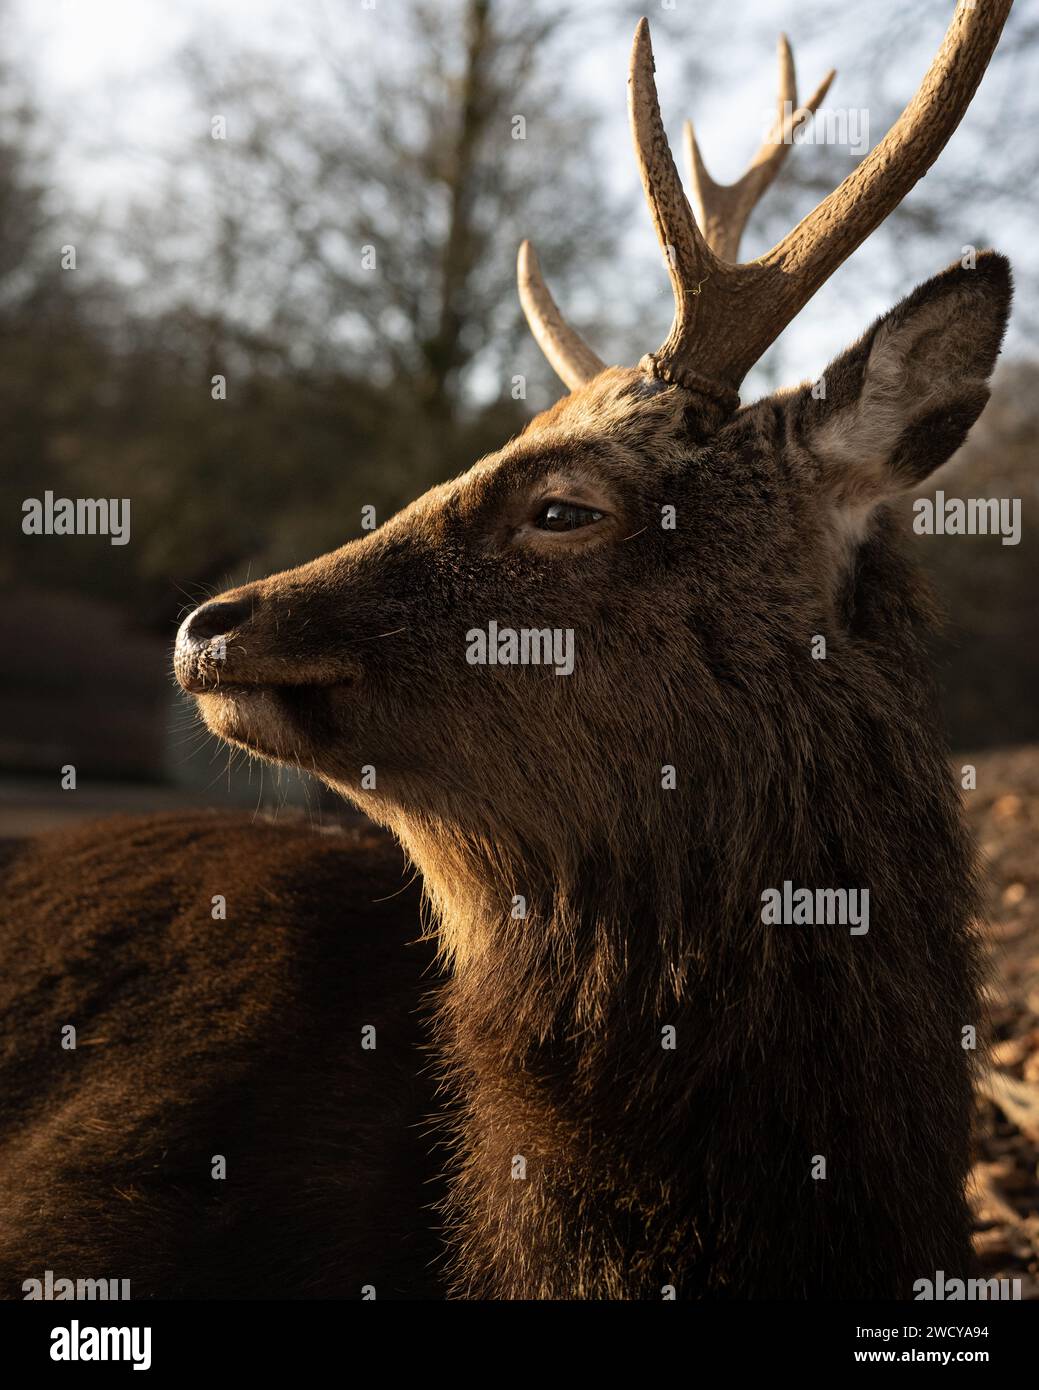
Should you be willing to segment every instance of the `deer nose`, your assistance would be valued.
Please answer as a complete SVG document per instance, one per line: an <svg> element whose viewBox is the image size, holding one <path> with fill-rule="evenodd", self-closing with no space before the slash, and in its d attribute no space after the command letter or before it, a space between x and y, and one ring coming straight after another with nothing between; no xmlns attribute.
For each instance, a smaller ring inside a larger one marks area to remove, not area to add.
<svg viewBox="0 0 1039 1390"><path fill-rule="evenodd" d="M179 637L179 643L194 647L200 646L219 636L225 635L238 627L252 615L255 605L255 597L250 596L232 600L213 600L198 607L183 623Z"/></svg>

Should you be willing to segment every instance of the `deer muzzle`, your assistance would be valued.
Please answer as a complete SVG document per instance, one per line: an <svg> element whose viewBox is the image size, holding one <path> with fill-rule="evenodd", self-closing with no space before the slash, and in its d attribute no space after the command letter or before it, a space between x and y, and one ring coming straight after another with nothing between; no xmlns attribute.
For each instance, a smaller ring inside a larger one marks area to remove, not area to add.
<svg viewBox="0 0 1039 1390"><path fill-rule="evenodd" d="M247 689L321 687L353 683L358 674L357 664L340 653L334 659L319 643L298 641L300 630L313 631L307 600L298 591L284 596L269 588L271 580L224 594L196 608L181 624L175 644L174 672L182 689L196 696L225 691L243 692Z"/></svg>

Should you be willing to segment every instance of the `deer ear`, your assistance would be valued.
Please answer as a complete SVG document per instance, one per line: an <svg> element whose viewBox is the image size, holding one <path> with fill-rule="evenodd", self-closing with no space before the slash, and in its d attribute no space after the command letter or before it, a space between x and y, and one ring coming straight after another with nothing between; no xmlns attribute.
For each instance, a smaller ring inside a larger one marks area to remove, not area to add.
<svg viewBox="0 0 1039 1390"><path fill-rule="evenodd" d="M795 433L810 452L836 505L864 523L874 504L916 486L958 449L989 398L988 381L999 353L1009 312L1012 289L1010 266L1005 257L989 252L978 255L975 268L953 267L923 284L875 324L857 344L835 360L820 381L798 392Z"/></svg>

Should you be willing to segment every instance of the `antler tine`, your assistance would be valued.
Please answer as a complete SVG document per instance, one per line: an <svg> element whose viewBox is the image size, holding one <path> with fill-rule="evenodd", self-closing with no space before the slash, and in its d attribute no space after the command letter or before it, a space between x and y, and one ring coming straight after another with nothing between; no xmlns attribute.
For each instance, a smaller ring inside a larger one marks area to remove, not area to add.
<svg viewBox="0 0 1039 1390"><path fill-rule="evenodd" d="M792 146L794 134L815 112L825 97L837 73L830 71L803 107L798 107L794 59L786 34L780 34L778 47L779 81L777 116L762 145L741 178L731 185L718 184L707 171L690 120L683 127L687 171L698 221L711 248L722 259L733 262L737 259L741 236L751 212L778 173Z"/></svg>
<svg viewBox="0 0 1039 1390"><path fill-rule="evenodd" d="M628 91L629 116L641 180L659 241L664 252L675 301L675 313L670 335L659 352L648 359L646 364L666 380L678 379L670 373L682 356L681 347L696 336L704 283L720 271L722 264L703 237L692 214L676 169L662 123L654 76L655 68L647 18L642 18L637 26L631 57Z"/></svg>
<svg viewBox="0 0 1039 1390"><path fill-rule="evenodd" d="M603 370L604 364L573 329L566 323L543 279L535 250L529 240L524 240L519 249L517 271L519 296L524 313L534 337L550 364L570 390L589 380Z"/></svg>

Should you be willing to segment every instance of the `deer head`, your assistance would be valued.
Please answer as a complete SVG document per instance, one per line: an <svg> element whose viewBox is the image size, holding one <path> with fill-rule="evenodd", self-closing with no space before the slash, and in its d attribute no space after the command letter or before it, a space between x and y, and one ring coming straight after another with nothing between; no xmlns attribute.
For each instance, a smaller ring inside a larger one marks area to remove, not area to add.
<svg viewBox="0 0 1039 1390"><path fill-rule="evenodd" d="M652 856L661 884L688 852L689 834L717 842L782 802L789 836L809 847L820 839L811 803L823 766L855 763L876 728L889 729L888 765L908 753L915 732L932 742L920 688L927 607L900 552L887 502L919 484L954 452L985 405L1012 293L1007 261L989 252L920 286L826 369L825 396L805 385L738 408L742 377L821 284L897 204L934 161L965 111L997 41L1012 0L960 3L932 68L896 125L854 172L768 254L747 265L733 262L743 223L789 145L772 143L731 190L711 182L691 133L687 143L703 232L689 209L661 124L647 21L636 30L629 83L630 117L642 181L674 290L675 320L665 343L633 368L605 367L560 316L526 242L519 254L519 295L538 343L571 392L498 452L425 495L369 535L303 566L230 591L198 608L180 627L174 669L213 733L269 759L302 765L396 831L421 867L437 908L456 917L506 909L513 893L556 898L579 862L608 868L623 850L636 867ZM517 664L499 644L507 632L541 634ZM782 48L780 102L796 103L789 49ZM670 799L660 788L662 767L674 766L685 792ZM811 659L816 636L826 636L828 660ZM788 120L802 121L830 80ZM543 635L557 634L559 661Z"/></svg>

